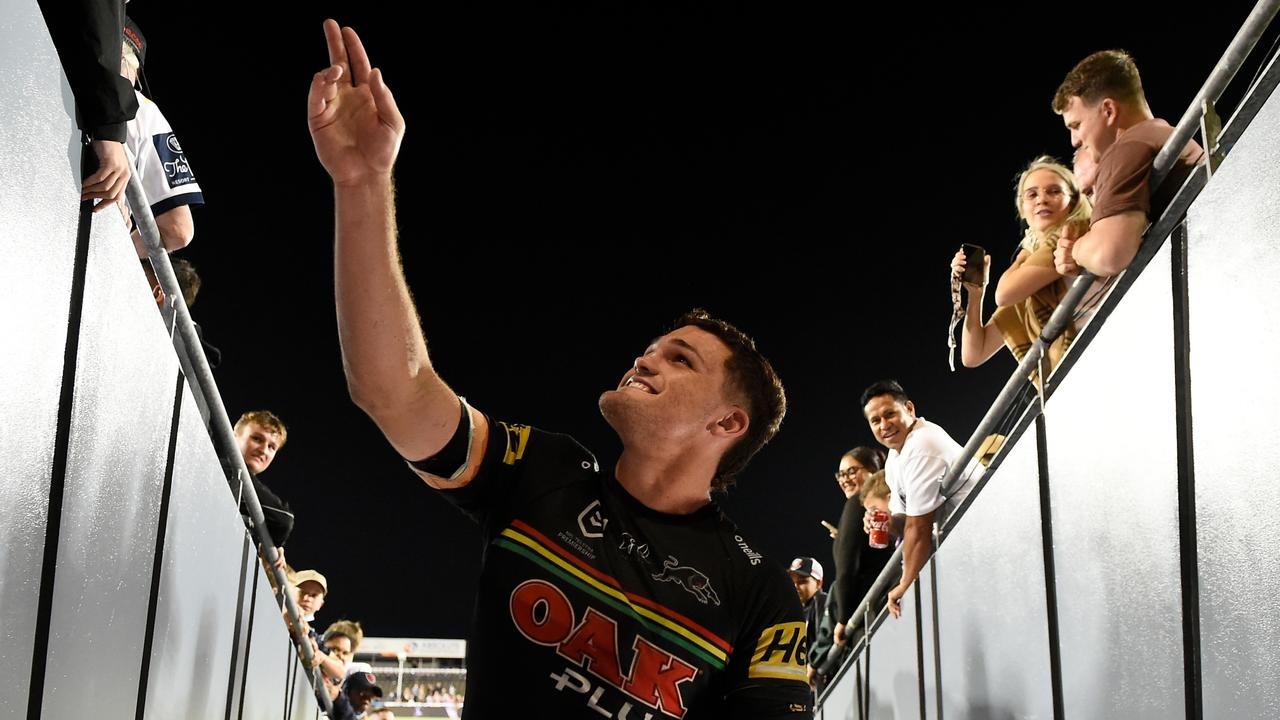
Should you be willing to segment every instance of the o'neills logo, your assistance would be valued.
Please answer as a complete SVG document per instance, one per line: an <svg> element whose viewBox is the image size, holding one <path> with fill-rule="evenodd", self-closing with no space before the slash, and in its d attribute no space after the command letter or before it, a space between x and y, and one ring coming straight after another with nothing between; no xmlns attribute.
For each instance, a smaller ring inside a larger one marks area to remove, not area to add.
<svg viewBox="0 0 1280 720"><path fill-rule="evenodd" d="M509 608L514 625L524 637L537 644L554 648L557 654L642 705L676 718L682 718L686 712L680 686L698 676L698 669L638 636L632 638L630 663L624 674L619 650L618 626L615 621L590 606L579 620L569 600L558 588L543 580L528 580L516 587L511 594ZM559 692L569 690L583 695L588 706L605 717L640 720L640 710L628 701L609 700L605 695L606 687L598 684L593 688L592 680L568 667L563 674L551 674ZM652 714L645 711L644 720L651 720Z"/></svg>
<svg viewBox="0 0 1280 720"><path fill-rule="evenodd" d="M758 565L761 561L763 556L750 548L745 542L743 537L739 535L734 535L734 541L750 561L751 565Z"/></svg>

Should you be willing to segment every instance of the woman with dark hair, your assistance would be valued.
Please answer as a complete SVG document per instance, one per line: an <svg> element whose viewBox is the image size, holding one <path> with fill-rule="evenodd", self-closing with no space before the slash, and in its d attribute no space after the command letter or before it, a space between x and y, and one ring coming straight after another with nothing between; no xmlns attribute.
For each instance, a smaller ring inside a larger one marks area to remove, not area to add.
<svg viewBox="0 0 1280 720"><path fill-rule="evenodd" d="M843 624L857 607L891 554L891 550L871 548L863 524L864 510L859 499L859 491L873 474L883 469L884 456L881 450L868 447L857 447L847 452L840 458L838 470L835 474L836 483L846 498L833 545L833 557L835 565L835 577L828 606L835 632L835 643L842 645ZM833 648L827 661L814 664L820 667L819 673L833 671L839 667L833 658L844 651Z"/></svg>

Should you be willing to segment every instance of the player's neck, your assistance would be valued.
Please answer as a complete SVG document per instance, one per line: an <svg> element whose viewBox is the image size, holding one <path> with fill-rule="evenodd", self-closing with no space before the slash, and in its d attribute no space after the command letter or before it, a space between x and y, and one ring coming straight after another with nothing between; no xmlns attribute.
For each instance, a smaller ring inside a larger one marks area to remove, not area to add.
<svg viewBox="0 0 1280 720"><path fill-rule="evenodd" d="M690 514L710 503L710 485L716 465L685 456L671 457L646 456L640 453L624 449L615 468L615 475L618 481L628 493L650 509L671 514Z"/></svg>

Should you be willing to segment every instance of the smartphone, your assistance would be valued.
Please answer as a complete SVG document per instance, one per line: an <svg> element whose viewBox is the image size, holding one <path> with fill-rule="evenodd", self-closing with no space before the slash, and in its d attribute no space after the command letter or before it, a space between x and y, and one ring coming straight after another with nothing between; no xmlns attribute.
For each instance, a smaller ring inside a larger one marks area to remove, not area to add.
<svg viewBox="0 0 1280 720"><path fill-rule="evenodd" d="M966 243L962 245L965 255L965 268L962 279L963 283L982 285L984 281L986 250L980 246Z"/></svg>

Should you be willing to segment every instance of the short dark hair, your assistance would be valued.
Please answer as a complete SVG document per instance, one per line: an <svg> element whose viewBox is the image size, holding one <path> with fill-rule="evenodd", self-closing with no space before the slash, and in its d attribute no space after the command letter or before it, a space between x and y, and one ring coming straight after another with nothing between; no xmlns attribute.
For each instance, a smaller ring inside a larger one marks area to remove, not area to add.
<svg viewBox="0 0 1280 720"><path fill-rule="evenodd" d="M851 457L867 470L873 473L883 469L885 457L882 451L877 449L864 446L860 446L852 449L843 454L842 457Z"/></svg>
<svg viewBox="0 0 1280 720"><path fill-rule="evenodd" d="M870 385L862 394L860 400L860 407L864 408L871 399L883 395L891 395L896 401L905 405L911 400L897 381L890 379L878 381Z"/></svg>
<svg viewBox="0 0 1280 720"><path fill-rule="evenodd" d="M685 313L674 322L673 329L688 326L697 327L715 336L729 348L730 356L725 365L729 384L745 396L749 421L745 435L727 451L720 460L712 484L712 490L723 491L732 486L735 476L745 468L752 457L777 433L786 411L785 391L779 378L768 359L760 353L752 339L733 325L712 316L705 310L698 308Z"/></svg>
<svg viewBox="0 0 1280 720"><path fill-rule="evenodd" d="M194 267L190 262L182 258L171 258L169 258L185 303L188 308L194 305L202 283L201 279ZM153 267L149 259L142 259L141 263L151 289L160 284Z"/></svg>
<svg viewBox="0 0 1280 720"><path fill-rule="evenodd" d="M201 286L202 280L191 263L183 258L171 258L171 263L185 302L188 308L194 305Z"/></svg>
<svg viewBox="0 0 1280 720"><path fill-rule="evenodd" d="M1079 97L1091 107L1107 96L1119 102L1145 106L1146 102L1139 73L1133 58L1123 50L1107 50L1093 53L1079 62L1065 77L1055 94L1052 107L1056 114L1063 114L1070 102L1071 97Z"/></svg>

